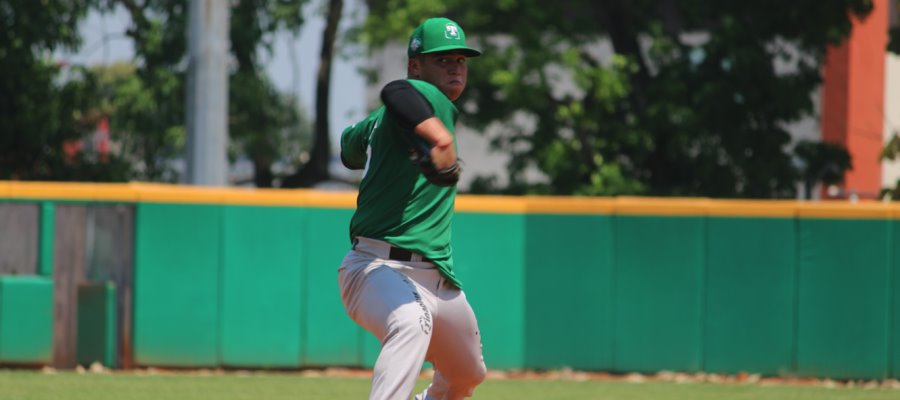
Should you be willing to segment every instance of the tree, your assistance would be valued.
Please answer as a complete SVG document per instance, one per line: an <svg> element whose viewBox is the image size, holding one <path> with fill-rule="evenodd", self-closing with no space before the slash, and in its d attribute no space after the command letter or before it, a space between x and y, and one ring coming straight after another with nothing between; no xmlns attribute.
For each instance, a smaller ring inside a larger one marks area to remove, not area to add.
<svg viewBox="0 0 900 400"><path fill-rule="evenodd" d="M323 35L316 87L315 135L314 142L309 161L295 173L285 178L282 187L309 187L330 177L328 166L331 157L330 142L330 128L328 119L332 61L334 57L334 49L343 6L343 0L329 0L326 18L326 25Z"/></svg>
<svg viewBox="0 0 900 400"><path fill-rule="evenodd" d="M645 194L660 195L765 198L794 196L797 171L793 168L786 125L814 112L811 94L820 82L820 66L827 44L837 43L851 31L851 16L863 16L872 8L869 0L773 2L638 0L574 0L548 5L535 0L509 0L494 2L468 2L460 0L369 0L370 15L360 39L374 47L392 40L404 41L412 27L428 16L445 15L459 20L471 38L478 38L485 55L472 62L469 88L464 96L465 123L475 128L504 127L492 141L511 154L509 188L487 188L515 193ZM524 180L523 171L531 164L549 176L549 182L537 186Z"/></svg>
<svg viewBox="0 0 900 400"><path fill-rule="evenodd" d="M185 79L186 75L184 60L186 47L187 1L181 0L105 0L105 10L123 5L131 17L132 25L126 33L135 43L137 80L132 81L132 91L123 94L112 116L114 130L123 133L130 153L137 154L141 162L141 179L171 181L178 180L170 162L183 152L185 143L184 114ZM274 178L272 163L286 157L289 151L297 152L296 144L302 142L304 120L297 99L280 94L262 72L259 63L260 50L271 52L274 32L285 30L297 34L303 22L302 10L307 0L241 0L234 2L230 27L231 53L237 63L229 78L230 153L233 159L244 153L254 164L254 182L257 186L272 187Z"/></svg>
<svg viewBox="0 0 900 400"><path fill-rule="evenodd" d="M278 92L269 80L258 75L236 73L230 80L229 86L230 143L229 156L233 160L243 155L250 159L254 167L253 185L257 187L274 187L276 179L281 178L273 169L274 165L280 162L292 163L297 156L310 148L310 125L295 97Z"/></svg>
<svg viewBox="0 0 900 400"><path fill-rule="evenodd" d="M272 169L275 162L301 153L301 145L307 144L308 122L300 111L300 105L296 98L279 93L268 78L264 77L258 58L260 48L271 53L273 33L283 29L296 35L304 22L302 10L307 0L294 1L278 0L241 0L233 6L231 29L232 51L237 62L237 68L229 80L231 155L246 154L254 166L254 185L258 187L273 187L276 176Z"/></svg>
<svg viewBox="0 0 900 400"><path fill-rule="evenodd" d="M900 23L890 28L889 33L889 37L888 50L895 54L900 54ZM900 18L900 1L896 0L890 0L894 2L894 9L897 13L896 18Z"/></svg>
<svg viewBox="0 0 900 400"><path fill-rule="evenodd" d="M804 185L806 198L811 200L814 187L820 183L828 185L835 184L842 182L846 171L852 169L852 157L846 148L837 144L819 141L801 141L795 147L794 152L800 164L799 170Z"/></svg>
<svg viewBox="0 0 900 400"><path fill-rule="evenodd" d="M91 116L86 113L91 108L90 85L76 78L83 72L78 68L56 64L50 55L57 49L75 49L81 44L76 28L94 2L90 0L36 2L25 0L0 0L0 93L0 153L0 179L48 180L90 178L116 180L117 176L105 176L93 160L82 156L67 157L63 150L64 143L78 139L92 131Z"/></svg>
<svg viewBox="0 0 900 400"><path fill-rule="evenodd" d="M133 66L98 67L89 71L95 75L86 79L98 82L97 91L92 95L97 106L94 111L109 118L112 139L118 143L120 154L133 165L133 171L128 178L141 180L174 182L178 178L172 162L183 150L185 136L183 123L184 91L184 72L177 66L184 52L184 15L186 9L181 1L165 0L140 2L131 0L99 0L96 6L101 11L110 10L118 5L124 6L133 21L125 34L133 40L137 60Z"/></svg>
<svg viewBox="0 0 900 400"><path fill-rule="evenodd" d="M900 160L900 131L894 130L892 135L881 152L880 159L884 161L895 161ZM889 187L882 189L882 196L887 196L892 199L896 200L900 200L900 179L898 179L893 188Z"/></svg>

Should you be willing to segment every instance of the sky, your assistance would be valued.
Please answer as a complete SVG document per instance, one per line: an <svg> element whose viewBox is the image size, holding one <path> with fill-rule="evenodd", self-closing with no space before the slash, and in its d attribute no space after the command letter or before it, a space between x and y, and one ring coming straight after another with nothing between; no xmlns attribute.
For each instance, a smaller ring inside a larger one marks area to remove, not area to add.
<svg viewBox="0 0 900 400"><path fill-rule="evenodd" d="M261 57L261 64L265 66L265 71L280 90L298 95L310 116L315 112L315 77L317 73L322 34L325 24L324 18L321 14L323 0L312 0L312 4L306 7L306 21L298 38L286 33L275 37L272 54ZM135 56L131 42L124 33L130 23L130 18L125 10L120 7L114 13L102 14L93 11L80 25L83 41L79 50L75 52L61 52L56 56L62 61L66 61L70 64L81 64L85 65L104 64L130 60ZM332 73L332 88L329 120L333 138L338 138L343 129L365 116L365 79L358 70L363 60L338 55L334 61ZM361 18L363 7L360 0L345 0L341 29L345 29L352 18Z"/></svg>

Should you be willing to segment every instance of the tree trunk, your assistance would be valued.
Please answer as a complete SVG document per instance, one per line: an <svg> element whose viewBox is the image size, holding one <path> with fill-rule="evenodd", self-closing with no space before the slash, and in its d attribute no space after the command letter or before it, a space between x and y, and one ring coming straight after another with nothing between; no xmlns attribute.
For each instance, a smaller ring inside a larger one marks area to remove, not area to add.
<svg viewBox="0 0 900 400"><path fill-rule="evenodd" d="M648 66L640 46L636 32L632 26L632 6L628 0L608 0L598 2L597 5L600 12L598 16L611 40L615 53L626 56L638 63L639 68L632 74L630 79L631 87L630 100L638 114L642 114L648 103L646 95L646 87L650 78Z"/></svg>
<svg viewBox="0 0 900 400"><path fill-rule="evenodd" d="M269 188L273 187L273 183L274 175L271 169L271 160L265 159L253 159L254 167L254 183L255 187L264 188Z"/></svg>
<svg viewBox="0 0 900 400"><path fill-rule="evenodd" d="M310 187L317 183L329 179L328 165L331 157L328 119L331 69L338 25L340 21L343 5L343 0L330 0L326 26L324 30L316 90L316 109L314 142L309 161L295 173L285 178L282 183L282 187L288 188L295 187Z"/></svg>

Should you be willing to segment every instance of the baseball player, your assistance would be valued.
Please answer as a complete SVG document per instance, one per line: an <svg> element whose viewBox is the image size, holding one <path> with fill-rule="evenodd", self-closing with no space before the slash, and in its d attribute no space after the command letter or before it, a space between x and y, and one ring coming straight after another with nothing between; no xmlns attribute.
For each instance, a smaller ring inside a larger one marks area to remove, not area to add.
<svg viewBox="0 0 900 400"><path fill-rule="evenodd" d="M476 318L452 269L451 224L457 183L461 171L457 157L453 129L459 112L452 102L459 98L467 84L467 58L479 56L480 52L467 46L464 32L453 20L432 17L413 30L408 49L407 79L394 81L386 85L380 93L384 106L344 131L341 138L341 157L346 168L367 170L360 184L356 211L349 226L352 249L343 260L339 272L339 284L344 308L353 320L380 340L382 347L374 368L370 399L377 400L409 399L424 361L430 361L435 369L433 381L416 399L460 399L471 396L474 388L483 381L486 372Z"/></svg>

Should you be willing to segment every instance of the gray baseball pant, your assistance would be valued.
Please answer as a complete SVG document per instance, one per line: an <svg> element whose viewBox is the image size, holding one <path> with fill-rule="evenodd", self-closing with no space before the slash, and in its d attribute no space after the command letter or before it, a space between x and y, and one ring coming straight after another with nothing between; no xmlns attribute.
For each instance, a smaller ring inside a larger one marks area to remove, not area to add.
<svg viewBox="0 0 900 400"><path fill-rule="evenodd" d="M359 238L353 249L346 255L339 270L339 284L343 304L349 316L358 324L381 340L382 348L374 367L370 400L409 400L424 361L430 361L434 367L434 377L428 388L416 397L417 400L456 400L472 396L474 388L484 380L486 373L477 321L463 291L448 283L432 263L421 261L421 256L413 255L413 261L389 260L390 244L375 239Z"/></svg>

